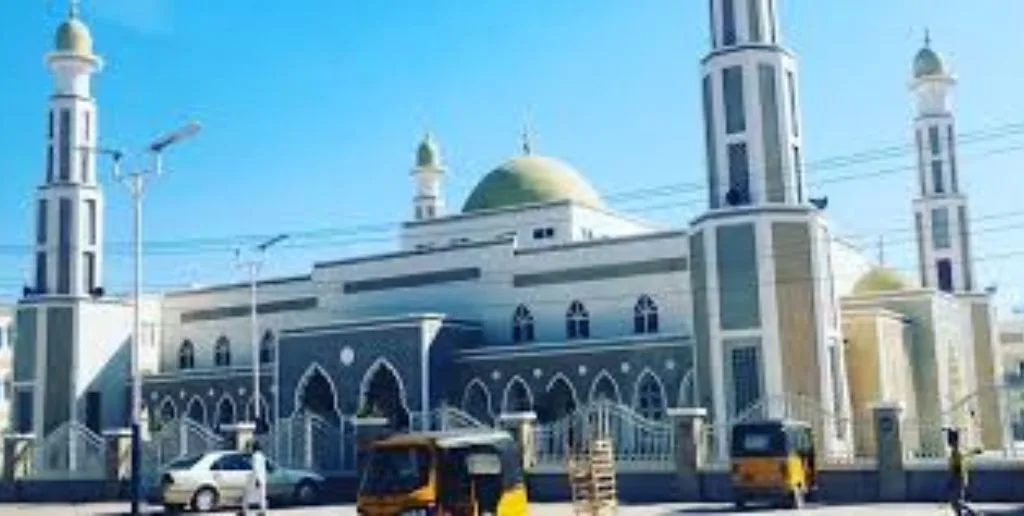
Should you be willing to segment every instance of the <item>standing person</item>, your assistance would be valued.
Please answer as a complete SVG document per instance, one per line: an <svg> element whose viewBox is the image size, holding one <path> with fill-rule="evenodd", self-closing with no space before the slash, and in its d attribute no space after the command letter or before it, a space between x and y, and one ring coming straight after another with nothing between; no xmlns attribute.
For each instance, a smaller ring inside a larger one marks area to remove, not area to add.
<svg viewBox="0 0 1024 516"><path fill-rule="evenodd" d="M947 442L950 448L950 452L948 468L949 474L949 498L951 507L955 515L974 515L979 514L966 504L966 493L968 485L968 475L966 457L960 446L960 436L959 429L947 429ZM978 452L969 452L970 455Z"/></svg>
<svg viewBox="0 0 1024 516"><path fill-rule="evenodd" d="M249 508L254 502L258 508L258 514L263 515L268 514L267 491L266 485L267 477L266 458L259 443L253 439L250 444L250 453L251 471L244 495L243 506L243 514L249 514Z"/></svg>

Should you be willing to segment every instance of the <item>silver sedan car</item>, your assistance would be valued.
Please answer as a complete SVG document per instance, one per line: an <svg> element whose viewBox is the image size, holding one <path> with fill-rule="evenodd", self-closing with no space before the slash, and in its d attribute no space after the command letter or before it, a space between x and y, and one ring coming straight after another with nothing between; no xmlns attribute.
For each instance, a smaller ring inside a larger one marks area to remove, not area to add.
<svg viewBox="0 0 1024 516"><path fill-rule="evenodd" d="M208 512L220 508L241 506L251 472L250 454L244 452L232 451L217 451L181 458L170 463L161 472L155 494L158 502L170 511L178 511L187 508L197 512ZM282 468L267 459L267 497L271 503L296 503L306 505L317 503L324 481L323 477L313 472Z"/></svg>

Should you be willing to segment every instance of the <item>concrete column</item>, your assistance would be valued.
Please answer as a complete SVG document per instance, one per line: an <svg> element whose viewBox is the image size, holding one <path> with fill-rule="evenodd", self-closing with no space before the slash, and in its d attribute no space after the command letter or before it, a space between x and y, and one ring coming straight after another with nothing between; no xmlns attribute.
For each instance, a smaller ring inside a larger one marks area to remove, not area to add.
<svg viewBox="0 0 1024 516"><path fill-rule="evenodd" d="M672 420L675 431L675 449L676 469L680 491L683 500L699 500L701 496L700 469L703 465L706 455L704 435L704 427L707 416L707 410L703 408L669 408L668 415Z"/></svg>
<svg viewBox="0 0 1024 516"><path fill-rule="evenodd" d="M381 417L357 417L352 421L355 427L356 447L356 459L357 471L361 472L369 456L369 451L372 444L387 437L391 432L388 419Z"/></svg>
<svg viewBox="0 0 1024 516"><path fill-rule="evenodd" d="M4 445L4 463L3 476L5 480L17 480L25 478L31 473L32 469L33 447L35 440L34 434L9 434L4 436L3 447Z"/></svg>
<svg viewBox="0 0 1024 516"><path fill-rule="evenodd" d="M904 440L902 424L902 405L898 403L883 402L872 407L876 440L876 454L878 471L879 497L882 501L902 501L906 499L907 491L904 458Z"/></svg>
<svg viewBox="0 0 1024 516"><path fill-rule="evenodd" d="M109 430L103 432L107 445L107 462L106 474L107 479L122 480L130 479L131 471L131 430L128 428L118 428Z"/></svg>
<svg viewBox="0 0 1024 516"><path fill-rule="evenodd" d="M531 411L527 412L509 413L504 413L499 416L499 422L502 428L510 432L519 446L522 457L522 467L527 471L535 465L534 429L534 425L536 421L536 414Z"/></svg>

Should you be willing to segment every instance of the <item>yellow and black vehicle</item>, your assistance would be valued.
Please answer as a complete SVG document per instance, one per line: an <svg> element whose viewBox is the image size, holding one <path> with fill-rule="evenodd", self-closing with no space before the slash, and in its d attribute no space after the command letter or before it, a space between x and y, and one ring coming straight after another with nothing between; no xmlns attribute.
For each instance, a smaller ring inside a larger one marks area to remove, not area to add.
<svg viewBox="0 0 1024 516"><path fill-rule="evenodd" d="M372 445L361 483L357 505L359 515L370 516L525 516L528 512L528 500L519 447L508 433L497 431L471 431L413 433L393 436Z"/></svg>
<svg viewBox="0 0 1024 516"><path fill-rule="evenodd" d="M766 420L734 424L732 428L730 450L732 481L735 505L740 509L751 501L783 501L793 507L801 507L809 495L813 494L817 487L817 474L813 434L809 424L791 420Z"/></svg>

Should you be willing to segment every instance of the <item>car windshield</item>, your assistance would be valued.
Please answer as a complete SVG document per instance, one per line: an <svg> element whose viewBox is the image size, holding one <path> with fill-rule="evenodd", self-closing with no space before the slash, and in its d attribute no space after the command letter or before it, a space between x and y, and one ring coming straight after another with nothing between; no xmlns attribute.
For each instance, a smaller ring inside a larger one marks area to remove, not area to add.
<svg viewBox="0 0 1024 516"><path fill-rule="evenodd" d="M426 447L416 446L412 447L382 447L374 450L364 477L361 489L362 493L371 495L384 494L406 493L417 489L426 484L431 465L430 452Z"/></svg>
<svg viewBox="0 0 1024 516"><path fill-rule="evenodd" d="M733 457L768 456L776 456L785 454L787 450L785 434L780 427L773 425L752 425L748 426L738 426L733 429L731 448Z"/></svg>
<svg viewBox="0 0 1024 516"><path fill-rule="evenodd" d="M199 455L186 456L175 460L169 463L165 468L169 470L178 470L189 469L195 465L202 457L200 453Z"/></svg>

